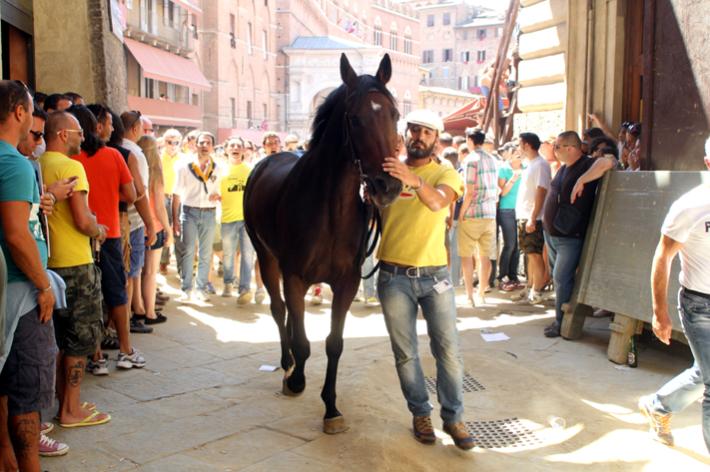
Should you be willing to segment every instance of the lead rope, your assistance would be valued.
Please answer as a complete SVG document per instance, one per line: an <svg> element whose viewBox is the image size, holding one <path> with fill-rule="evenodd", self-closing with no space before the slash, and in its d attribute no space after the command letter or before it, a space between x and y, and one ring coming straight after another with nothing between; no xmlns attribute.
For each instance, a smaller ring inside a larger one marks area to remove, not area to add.
<svg viewBox="0 0 710 472"><path fill-rule="evenodd" d="M364 225L369 229L363 235L358 254L358 265L361 267L367 257L373 254L381 235L381 229L382 225L380 212L373 204L368 201L364 201L365 207ZM350 118L346 111L345 116L346 125L344 131L344 140L350 152L353 162L357 168L361 185L364 185L367 176L363 171L360 159L358 157L349 133L350 123ZM380 266L379 260L370 273L360 278L364 280L373 276ZM372 236L374 232L374 237L368 248L368 244Z"/></svg>

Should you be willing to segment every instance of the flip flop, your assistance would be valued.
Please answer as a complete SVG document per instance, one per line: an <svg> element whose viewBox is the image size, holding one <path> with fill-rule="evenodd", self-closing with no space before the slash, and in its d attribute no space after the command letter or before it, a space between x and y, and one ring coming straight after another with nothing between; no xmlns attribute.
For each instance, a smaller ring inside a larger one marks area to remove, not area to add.
<svg viewBox="0 0 710 472"><path fill-rule="evenodd" d="M93 403L88 401L83 401L80 406L84 409L91 411L95 411L97 407L97 405ZM58 411L54 418L55 421L59 421L60 417L59 413Z"/></svg>
<svg viewBox="0 0 710 472"><path fill-rule="evenodd" d="M111 420L111 415L97 411L93 411L92 414L87 417L81 421L77 423L68 424L64 424L60 423L60 426L67 428L90 426L105 424Z"/></svg>

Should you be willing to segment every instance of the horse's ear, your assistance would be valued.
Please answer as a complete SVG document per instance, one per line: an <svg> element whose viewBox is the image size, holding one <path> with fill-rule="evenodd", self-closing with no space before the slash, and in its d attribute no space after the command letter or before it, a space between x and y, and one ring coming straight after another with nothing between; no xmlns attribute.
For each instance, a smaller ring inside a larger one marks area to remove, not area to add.
<svg viewBox="0 0 710 472"><path fill-rule="evenodd" d="M340 72L341 78L348 88L355 88L357 81L357 75L351 66L345 54L342 52L340 62Z"/></svg>
<svg viewBox="0 0 710 472"><path fill-rule="evenodd" d="M376 74L376 78L384 84L387 84L391 78L392 72L391 60L388 54L385 54L381 61L378 69Z"/></svg>

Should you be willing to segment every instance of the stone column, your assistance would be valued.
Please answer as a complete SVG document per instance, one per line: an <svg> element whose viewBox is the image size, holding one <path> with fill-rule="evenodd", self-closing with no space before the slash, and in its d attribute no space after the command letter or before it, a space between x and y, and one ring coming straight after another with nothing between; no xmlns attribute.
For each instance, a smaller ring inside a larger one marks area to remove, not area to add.
<svg viewBox="0 0 710 472"><path fill-rule="evenodd" d="M127 106L126 84L127 80L125 53L122 42L111 32L109 4L106 0L74 0L70 2L58 2L54 0L34 0L34 18L35 60L37 89L46 93L74 91L82 95L88 103L97 102L106 104L119 113L125 110Z"/></svg>

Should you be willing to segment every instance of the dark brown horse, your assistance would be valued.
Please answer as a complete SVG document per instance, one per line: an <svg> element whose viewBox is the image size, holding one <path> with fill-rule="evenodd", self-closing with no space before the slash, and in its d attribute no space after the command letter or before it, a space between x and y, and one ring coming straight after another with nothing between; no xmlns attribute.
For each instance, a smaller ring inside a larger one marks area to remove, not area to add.
<svg viewBox="0 0 710 472"><path fill-rule="evenodd" d="M287 152L268 157L256 166L248 179L244 199L245 220L248 233L256 250L263 280L271 299L271 311L280 332L282 353L281 365L285 372L283 392L288 395L299 395L305 388L304 366L310 354L310 345L304 329L304 298L310 285L321 282L328 283L333 291L331 330L326 340L327 372L321 396L325 404L324 432L337 433L347 429L343 417L336 407L336 382L338 361L342 352L345 316L358 289L361 275L362 250L367 229L366 207L359 192L364 183L371 200L378 206L387 206L400 194L402 183L382 171L384 157L396 156L397 140L396 123L398 116L395 100L385 87L391 76L391 63L388 55L384 56L375 75L357 76L343 53L340 63L341 86L332 92L318 109L313 123L310 149L300 158ZM280 279L283 279L284 303L280 289Z"/></svg>

